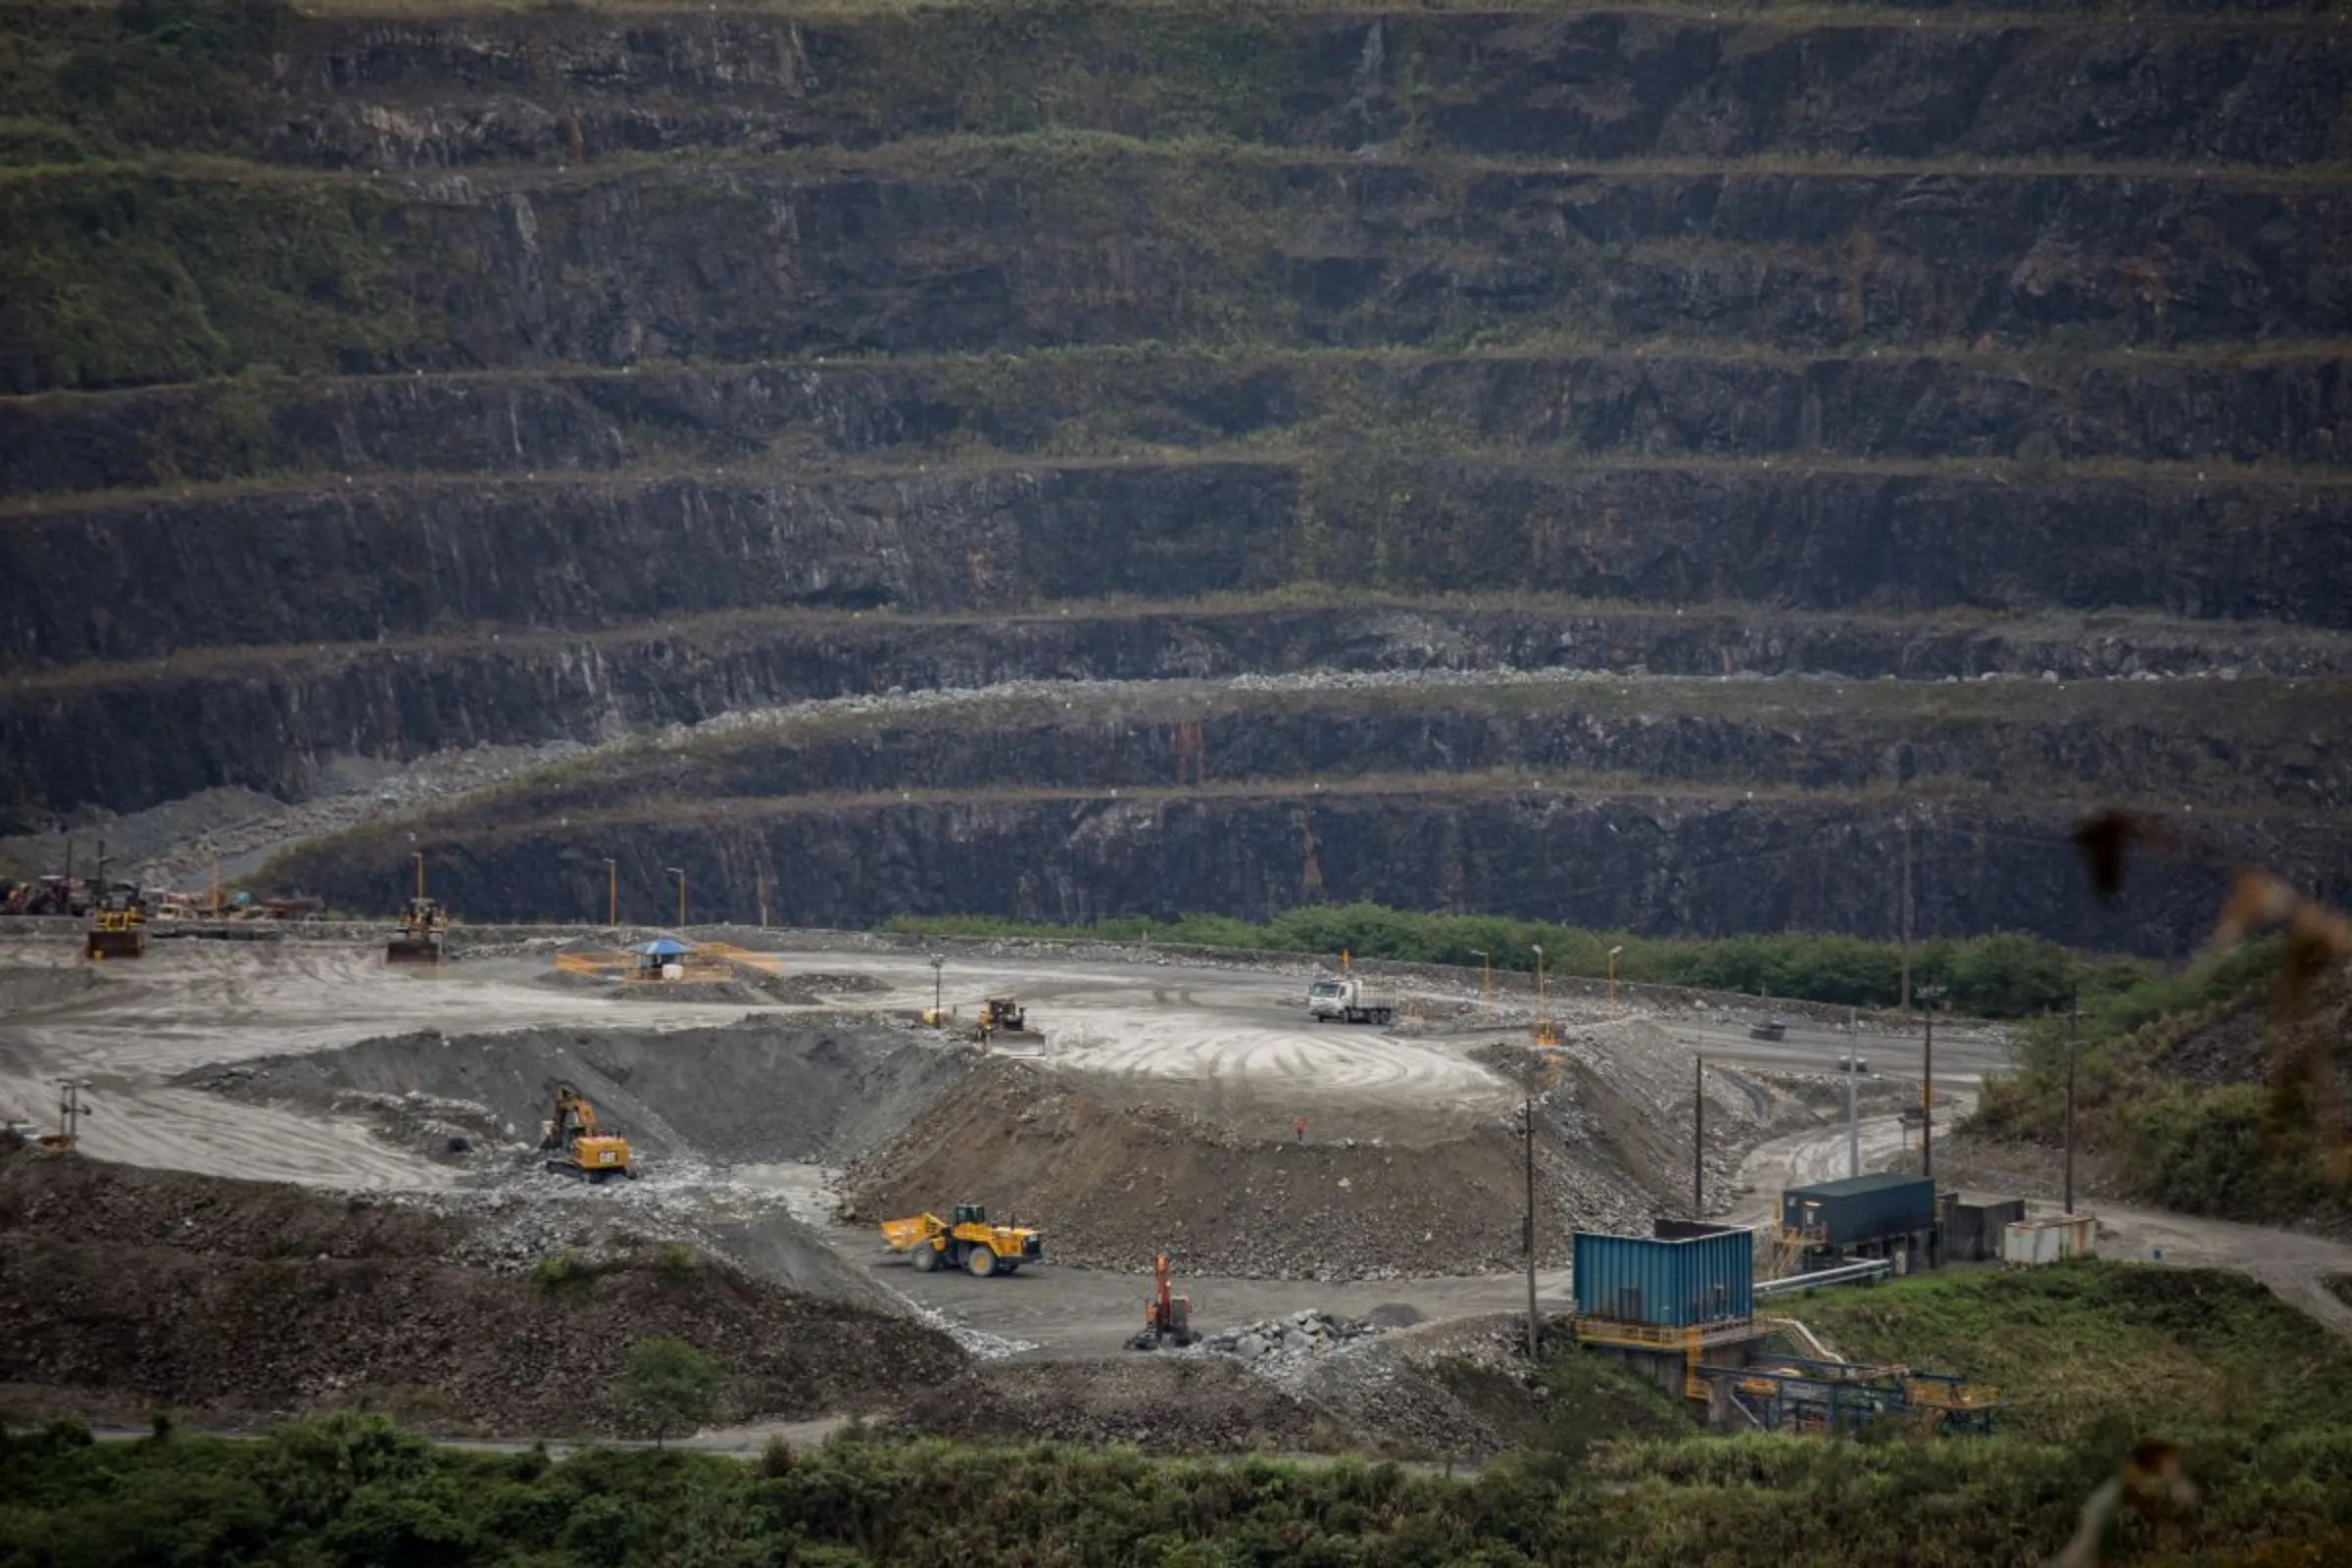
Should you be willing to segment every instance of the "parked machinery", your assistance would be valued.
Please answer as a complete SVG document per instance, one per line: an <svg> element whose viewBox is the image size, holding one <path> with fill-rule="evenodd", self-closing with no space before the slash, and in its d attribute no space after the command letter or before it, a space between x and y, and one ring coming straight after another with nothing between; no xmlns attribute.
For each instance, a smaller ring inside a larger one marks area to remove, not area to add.
<svg viewBox="0 0 2352 1568"><path fill-rule="evenodd" d="M983 1002L974 1037L980 1043L1008 1040L1031 1042L1043 1042L1043 1033L1026 1026L1024 1010L1011 994L999 994L988 998Z"/></svg>
<svg viewBox="0 0 2352 1568"><path fill-rule="evenodd" d="M444 959L444 936L449 923L447 913L436 900L419 896L409 900L400 916L400 934L391 940L386 951L387 961L394 964L437 965Z"/></svg>
<svg viewBox="0 0 2352 1568"><path fill-rule="evenodd" d="M1043 1262L1044 1250L1042 1233L1032 1228L992 1225L982 1204L955 1204L948 1222L929 1212L882 1222L880 1229L891 1250L908 1254L910 1265L919 1273L959 1267L979 1278L1014 1273L1025 1264Z"/></svg>
<svg viewBox="0 0 2352 1568"><path fill-rule="evenodd" d="M1180 1348L1194 1344L1198 1337L1192 1328L1189 1297L1171 1293L1171 1263L1164 1253L1154 1259L1153 1294L1147 1303L1145 1326L1128 1344L1132 1349L1152 1350L1168 1343Z"/></svg>
<svg viewBox="0 0 2352 1568"><path fill-rule="evenodd" d="M593 1184L601 1184L614 1176L636 1179L631 1148L624 1138L600 1131L595 1107L569 1084L557 1084L554 1091L554 1113L542 1142L541 1150L557 1153L545 1163L550 1170L583 1178Z"/></svg>
<svg viewBox="0 0 2352 1568"><path fill-rule="evenodd" d="M145 916L134 886L124 884L107 888L99 897L85 940L85 955L90 959L140 957L146 949Z"/></svg>

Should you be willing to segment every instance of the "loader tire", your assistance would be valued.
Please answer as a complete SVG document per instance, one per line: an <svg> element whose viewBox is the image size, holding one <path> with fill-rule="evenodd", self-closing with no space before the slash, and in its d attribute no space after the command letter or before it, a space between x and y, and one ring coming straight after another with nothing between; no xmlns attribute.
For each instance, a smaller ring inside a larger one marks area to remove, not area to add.
<svg viewBox="0 0 2352 1568"><path fill-rule="evenodd" d="M975 1246L966 1256L965 1267L976 1278L989 1278L998 1271L997 1254L987 1246Z"/></svg>
<svg viewBox="0 0 2352 1568"><path fill-rule="evenodd" d="M926 1244L915 1248L910 1257L910 1265L917 1272L928 1273L936 1270L939 1263L939 1257L937 1250Z"/></svg>

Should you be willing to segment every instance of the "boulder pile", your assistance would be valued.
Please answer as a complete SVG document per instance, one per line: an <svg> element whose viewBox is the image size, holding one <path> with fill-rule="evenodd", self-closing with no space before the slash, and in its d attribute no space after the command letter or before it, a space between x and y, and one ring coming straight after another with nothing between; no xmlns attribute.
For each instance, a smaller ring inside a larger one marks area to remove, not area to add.
<svg viewBox="0 0 2352 1568"><path fill-rule="evenodd" d="M1327 1351L1347 1342L1366 1338L1381 1332L1380 1327L1370 1321L1345 1318L1308 1308L1284 1317L1255 1322L1201 1339L1194 1348L1197 1352L1229 1355L1253 1365L1270 1359L1276 1361L1303 1359Z"/></svg>

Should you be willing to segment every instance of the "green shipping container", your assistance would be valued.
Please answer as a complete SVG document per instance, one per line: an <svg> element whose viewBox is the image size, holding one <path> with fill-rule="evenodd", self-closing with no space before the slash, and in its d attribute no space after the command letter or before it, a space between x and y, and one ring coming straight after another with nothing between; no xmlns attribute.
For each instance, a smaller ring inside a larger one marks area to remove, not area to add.
<svg viewBox="0 0 2352 1568"><path fill-rule="evenodd" d="M1684 1328L1735 1321L1753 1315L1754 1247L1750 1230L1725 1229L1707 1235L1677 1239L1642 1238L1577 1232L1572 1241L1573 1283L1578 1315L1653 1327Z"/></svg>

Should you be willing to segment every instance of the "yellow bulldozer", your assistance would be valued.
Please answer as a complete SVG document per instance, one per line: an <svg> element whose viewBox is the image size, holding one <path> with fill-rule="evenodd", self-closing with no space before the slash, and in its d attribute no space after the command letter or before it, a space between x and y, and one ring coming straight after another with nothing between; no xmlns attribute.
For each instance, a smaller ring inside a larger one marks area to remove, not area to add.
<svg viewBox="0 0 2352 1568"><path fill-rule="evenodd" d="M601 1184L617 1175L633 1181L637 1175L629 1143L617 1135L600 1132L594 1106L568 1083L555 1086L554 1113L540 1147L556 1155L545 1162L550 1170Z"/></svg>
<svg viewBox="0 0 2352 1568"><path fill-rule="evenodd" d="M394 964L438 965L443 961L443 939L449 923L447 912L437 900L419 896L409 900L400 916L400 933L388 943L386 960Z"/></svg>
<svg viewBox="0 0 2352 1568"><path fill-rule="evenodd" d="M973 1038L981 1044L1006 1041L1043 1042L1044 1034L1026 1026L1025 1012L1011 994L1000 994L985 998L981 1007Z"/></svg>
<svg viewBox="0 0 2352 1568"><path fill-rule="evenodd" d="M112 889L102 895L97 908L93 911L85 942L85 956L91 959L138 957L144 955L147 941L143 911L134 894L126 889Z"/></svg>
<svg viewBox="0 0 2352 1568"><path fill-rule="evenodd" d="M982 1204L955 1204L949 1222L927 1212L906 1218L883 1221L880 1228L891 1250L906 1254L916 1272L931 1272L943 1268L960 1268L979 1278L1014 1273L1025 1264L1042 1263L1044 1255L1043 1233L1031 1228L992 1225Z"/></svg>

